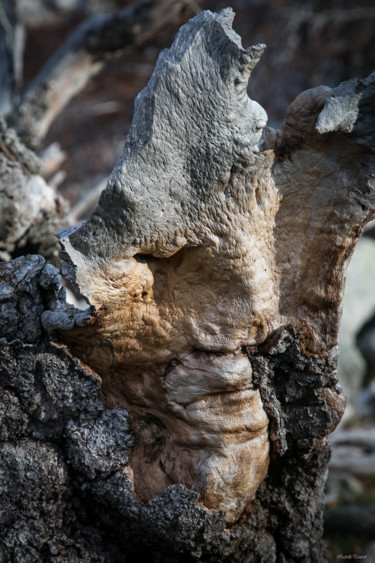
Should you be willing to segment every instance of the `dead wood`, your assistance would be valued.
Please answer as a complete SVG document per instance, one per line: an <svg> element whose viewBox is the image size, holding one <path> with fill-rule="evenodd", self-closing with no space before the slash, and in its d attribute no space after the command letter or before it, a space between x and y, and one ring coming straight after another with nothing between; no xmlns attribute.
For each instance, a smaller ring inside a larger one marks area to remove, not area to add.
<svg viewBox="0 0 375 563"><path fill-rule="evenodd" d="M4 320L0 334L3 433L0 452L3 504L0 547L4 558L24 557L103 561L139 560L160 561L326 561L327 556L322 539L323 488L330 454L328 437L341 418L346 403L337 379L337 333L347 265L361 231L375 213L374 113L375 76L343 83L333 90L322 86L301 94L291 105L278 132L267 128L265 110L246 96L247 81L264 48L260 44L245 50L231 26L233 14L227 9L217 15L205 11L183 27L171 49L162 53L149 84L137 99L133 124L123 151L94 212L83 224L60 233L64 277L76 286L88 304L81 311L67 304L56 269L37 256L19 258L1 266L1 306ZM10 507L18 506L16 518Z"/></svg>

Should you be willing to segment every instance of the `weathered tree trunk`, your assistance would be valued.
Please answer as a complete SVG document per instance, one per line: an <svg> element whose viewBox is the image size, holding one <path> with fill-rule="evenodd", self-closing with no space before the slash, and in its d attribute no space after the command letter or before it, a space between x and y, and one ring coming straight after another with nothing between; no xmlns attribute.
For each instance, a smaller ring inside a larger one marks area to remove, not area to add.
<svg viewBox="0 0 375 563"><path fill-rule="evenodd" d="M333 90L322 87L301 94L290 107L280 131L267 130L265 111L245 94L248 79L264 48L258 45L245 50L231 27L232 13L228 9L218 14L202 13L182 28L172 48L162 54L148 86L137 98L134 121L124 149L95 211L84 224L61 234L63 275L76 285L90 306L83 311L66 304L56 269L37 256L19 258L1 266L2 347L0 381L2 387L0 467L2 503L0 540L3 560L102 561L224 561L326 561L322 537L323 488L330 452L326 437L341 419L345 401L336 377L337 335L346 266L363 226L375 215L374 126L375 77L347 82Z"/></svg>

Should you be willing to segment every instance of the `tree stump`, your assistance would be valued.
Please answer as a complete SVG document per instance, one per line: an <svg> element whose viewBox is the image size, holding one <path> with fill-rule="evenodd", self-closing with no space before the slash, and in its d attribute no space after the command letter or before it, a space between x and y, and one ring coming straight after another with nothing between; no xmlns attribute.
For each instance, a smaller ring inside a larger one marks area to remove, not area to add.
<svg viewBox="0 0 375 563"><path fill-rule="evenodd" d="M300 94L288 109L286 119L277 132L266 127L266 112L246 95L248 79L264 48L261 44L245 49L231 26L234 13L229 9L216 14L205 11L183 26L171 48L161 54L149 84L137 98L133 125L106 189L91 217L83 225L60 233L64 277L75 285L89 305L81 311L66 303L57 270L37 256L19 258L1 266L2 347L0 381L3 391L0 415L3 420L0 453L2 506L0 539L3 558L63 561L192 561L325 561L326 554L322 539L323 489L330 452L327 438L341 418L346 402L336 377L337 337L346 266L364 226L375 214L374 134L375 75L343 84L333 90L322 86Z"/></svg>

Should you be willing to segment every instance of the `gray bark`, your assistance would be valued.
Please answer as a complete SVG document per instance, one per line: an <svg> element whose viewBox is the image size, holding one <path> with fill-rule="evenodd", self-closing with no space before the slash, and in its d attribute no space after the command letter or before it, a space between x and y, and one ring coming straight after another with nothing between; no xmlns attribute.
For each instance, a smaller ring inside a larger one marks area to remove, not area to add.
<svg viewBox="0 0 375 563"><path fill-rule="evenodd" d="M123 152L94 213L81 227L61 233L65 275L77 285L90 306L82 311L67 304L57 270L38 256L21 257L0 266L1 343L0 370L1 399L0 488L0 547L3 560L102 561L265 561L326 561L327 557L322 539L323 489L330 452L327 437L342 417L345 401L336 377L337 335L345 268L360 232L375 212L374 151L374 76L340 85L337 89L318 88L301 94L290 107L280 131L265 130L264 110L246 97L247 79L262 52L261 45L245 50L231 27L231 14L227 11L217 15L205 12L183 27L172 49L162 54L148 88L138 97L134 122ZM254 424L267 419L267 442L254 456ZM260 398L256 404L236 399L251 396ZM258 473L262 479L248 480L248 473ZM247 451L241 450L244 434Z"/></svg>

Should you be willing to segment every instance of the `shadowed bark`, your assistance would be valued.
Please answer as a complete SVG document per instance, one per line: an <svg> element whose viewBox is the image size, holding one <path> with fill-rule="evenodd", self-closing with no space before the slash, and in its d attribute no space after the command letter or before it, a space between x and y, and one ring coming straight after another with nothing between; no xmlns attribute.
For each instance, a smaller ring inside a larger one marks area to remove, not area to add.
<svg viewBox="0 0 375 563"><path fill-rule="evenodd" d="M67 210L67 204L63 199L53 188L48 185L41 175L42 163L32 151L26 148L14 130L8 128L0 117L0 169L1 173L0 184L0 260L6 260L24 254L32 252L40 252L47 260L58 265L58 246L55 235L56 231L66 225L65 218Z"/></svg>

